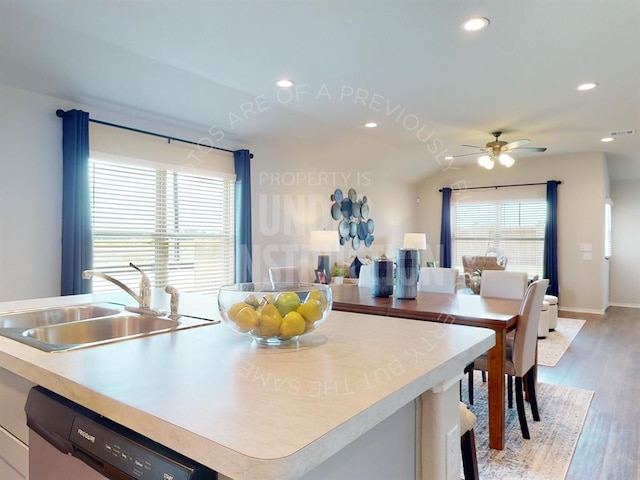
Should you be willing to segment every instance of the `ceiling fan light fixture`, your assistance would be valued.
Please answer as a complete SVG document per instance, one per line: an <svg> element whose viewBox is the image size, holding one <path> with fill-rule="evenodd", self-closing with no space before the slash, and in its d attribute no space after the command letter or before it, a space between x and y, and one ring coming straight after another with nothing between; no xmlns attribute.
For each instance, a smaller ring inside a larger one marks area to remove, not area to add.
<svg viewBox="0 0 640 480"><path fill-rule="evenodd" d="M499 160L501 164L508 168L510 168L515 162L515 160L509 155L505 153L503 153L499 155Z"/></svg>
<svg viewBox="0 0 640 480"><path fill-rule="evenodd" d="M490 170L493 168L495 163L493 159L488 155L483 155L478 158L478 161L479 165L488 170Z"/></svg>
<svg viewBox="0 0 640 480"><path fill-rule="evenodd" d="M481 30L485 28L490 24L489 19L482 17L476 17L465 21L462 25L462 28L466 31L477 31Z"/></svg>

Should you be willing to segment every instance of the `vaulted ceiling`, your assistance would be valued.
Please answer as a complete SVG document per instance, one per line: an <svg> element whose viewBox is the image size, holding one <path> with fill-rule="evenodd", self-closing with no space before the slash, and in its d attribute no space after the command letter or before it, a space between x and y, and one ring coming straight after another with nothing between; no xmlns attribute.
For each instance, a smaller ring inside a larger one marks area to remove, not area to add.
<svg viewBox="0 0 640 480"><path fill-rule="evenodd" d="M475 152L462 144L481 145L492 140L491 131L502 130L504 141L531 139L531 146L548 147L547 153L513 154L517 161L534 161L538 156L582 152L605 152L613 178L640 178L640 134L617 136L610 144L599 141L614 131L640 129L640 3L636 0L497 1L387 0L272 0L179 0L97 1L75 0L0 0L0 82L83 104L101 106L200 130L221 129L228 138L249 146L266 138L286 138L291 142L349 142L355 150L361 144L389 146L398 152L398 176L408 171L415 180L438 170L445 156ZM487 29L471 33L461 30L462 21L478 14L491 20ZM296 81L295 88L283 91L274 84L284 76ZM582 93L575 87L590 80L600 86ZM454 159L461 164L476 161L473 155ZM364 122L378 122L377 129L365 129Z"/></svg>

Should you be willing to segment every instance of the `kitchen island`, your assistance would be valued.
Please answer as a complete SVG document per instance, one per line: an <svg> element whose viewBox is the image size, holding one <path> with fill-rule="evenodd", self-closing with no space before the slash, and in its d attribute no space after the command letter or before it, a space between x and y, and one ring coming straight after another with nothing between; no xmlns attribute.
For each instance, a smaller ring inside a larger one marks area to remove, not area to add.
<svg viewBox="0 0 640 480"><path fill-rule="evenodd" d="M325 323L291 347L261 348L220 324L204 326L60 353L48 353L0 336L0 367L101 414L232 479L363 478L384 478L377 466L384 451L384 463L403 470L391 478L459 478L458 383L465 365L494 345L494 333L486 329L333 311ZM77 296L1 303L0 311L103 300L103 296ZM197 315L218 315L213 297L201 302ZM186 296L181 311L189 310L189 300ZM411 443L410 452L398 439Z"/></svg>

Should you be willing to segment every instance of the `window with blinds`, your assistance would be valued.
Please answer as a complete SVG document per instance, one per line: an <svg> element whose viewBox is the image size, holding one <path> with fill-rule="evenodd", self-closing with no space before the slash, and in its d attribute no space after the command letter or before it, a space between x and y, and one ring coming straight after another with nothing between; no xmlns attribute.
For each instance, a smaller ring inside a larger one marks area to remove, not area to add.
<svg viewBox="0 0 640 480"><path fill-rule="evenodd" d="M462 255L483 255L490 249L500 249L508 260L508 269L525 271L532 275L543 275L544 240L546 217L546 201L534 200L536 201L523 201L460 203L452 205L452 255L454 266L462 271Z"/></svg>
<svg viewBox="0 0 640 480"><path fill-rule="evenodd" d="M93 268L113 276L131 286L138 285L140 274L128 266L130 262L136 263L150 278L153 286L162 288L169 284L184 292L215 293L221 285L234 282L234 181L229 178L186 174L175 171L137 166L91 158L90 165L91 208L94 251ZM113 290L113 284L96 279L92 285L95 292Z"/></svg>

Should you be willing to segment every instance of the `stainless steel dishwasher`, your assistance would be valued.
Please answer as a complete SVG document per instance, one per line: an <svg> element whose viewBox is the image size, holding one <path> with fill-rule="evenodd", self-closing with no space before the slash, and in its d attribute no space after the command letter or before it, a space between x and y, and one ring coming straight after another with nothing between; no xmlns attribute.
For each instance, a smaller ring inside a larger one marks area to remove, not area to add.
<svg viewBox="0 0 640 480"><path fill-rule="evenodd" d="M29 480L98 480L107 478L113 480L211 480L218 479L217 473L141 435L42 387L36 386L30 390L25 408L29 430Z"/></svg>

